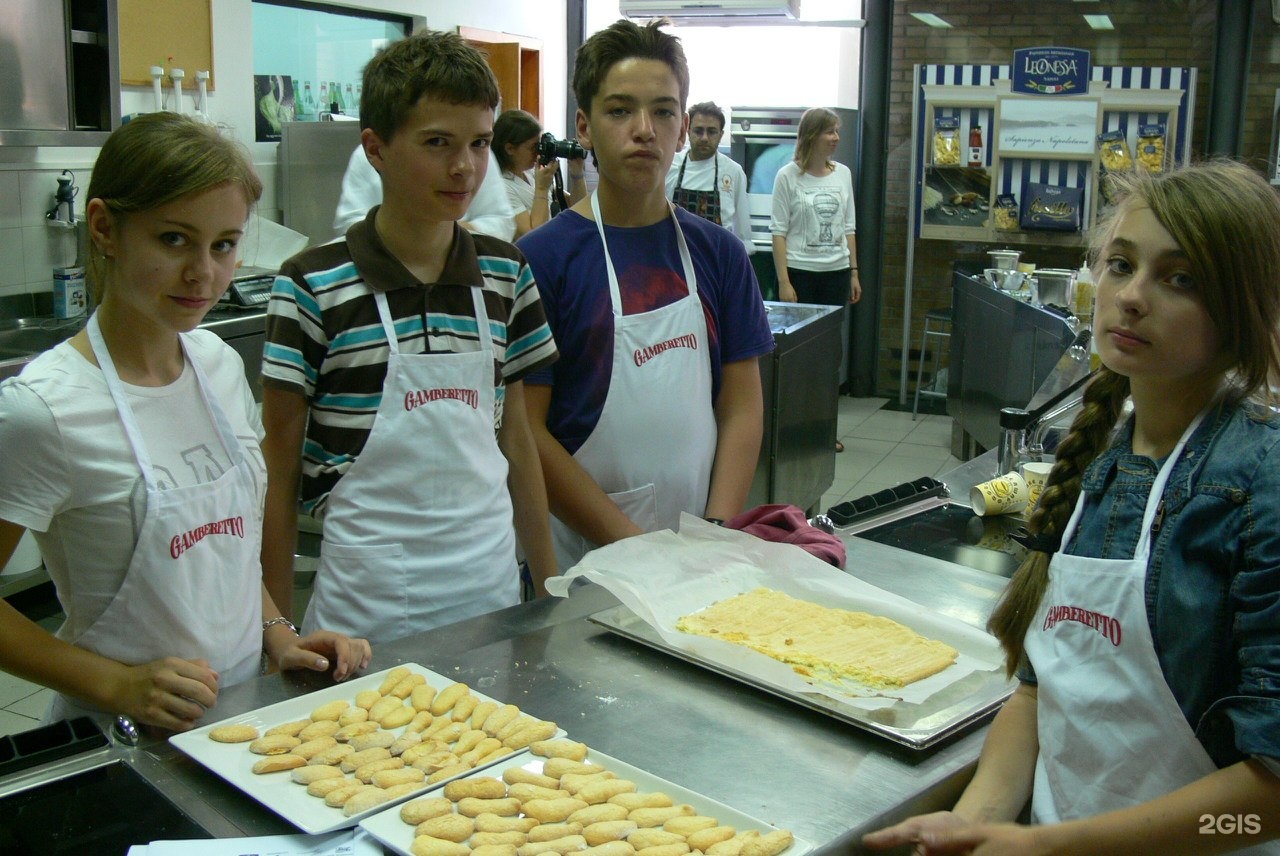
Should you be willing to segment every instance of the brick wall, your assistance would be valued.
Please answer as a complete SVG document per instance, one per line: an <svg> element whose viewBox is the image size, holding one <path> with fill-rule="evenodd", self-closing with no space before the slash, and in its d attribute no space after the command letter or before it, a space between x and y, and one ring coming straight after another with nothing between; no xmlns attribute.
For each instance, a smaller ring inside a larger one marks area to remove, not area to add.
<svg viewBox="0 0 1280 856"><path fill-rule="evenodd" d="M1030 3L965 0L895 0L886 183L885 262L879 331L879 394L896 397L899 392L905 275L908 246L908 202L911 191L911 138L913 66L931 63L1009 63L1015 48L1056 45L1090 49L1094 65L1188 66L1199 69L1191 146L1193 159L1204 146L1217 3L1212 0L1133 0L1105 5L1117 28L1110 32L1093 32L1080 16L1103 9L1064 0ZM986 252L993 244L920 239L915 246L908 393L914 390L915 359L926 310L950 305L950 273L953 260L972 260L986 267ZM1280 74L1269 53L1280 53L1280 28L1270 22L1269 8L1255 21L1254 74L1261 64L1271 75L1265 85L1251 83L1245 155L1268 153L1272 106ZM1079 267L1083 252L1069 248L1022 246L1023 255L1043 267ZM933 29L909 16L911 11L931 11L954 25L953 29ZM1252 149L1255 135L1262 135L1261 148Z"/></svg>

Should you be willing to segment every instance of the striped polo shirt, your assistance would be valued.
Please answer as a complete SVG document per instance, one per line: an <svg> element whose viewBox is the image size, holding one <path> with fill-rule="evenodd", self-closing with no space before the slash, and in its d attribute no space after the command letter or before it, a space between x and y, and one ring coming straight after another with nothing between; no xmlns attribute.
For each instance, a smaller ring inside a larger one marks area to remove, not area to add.
<svg viewBox="0 0 1280 856"><path fill-rule="evenodd" d="M375 207L365 220L350 227L345 239L305 250L284 263L275 281L269 303L263 366L263 385L304 395L310 407L302 458L300 497L304 510L321 517L329 492L359 455L371 431L380 405L390 352L374 298L375 291L385 292L402 354L475 352L480 346L471 288L482 288L494 348L495 432L501 425L506 382L518 381L532 370L554 363L557 354L531 271L519 250L505 242L455 226L452 248L438 282L422 284L386 248L374 228Z"/></svg>

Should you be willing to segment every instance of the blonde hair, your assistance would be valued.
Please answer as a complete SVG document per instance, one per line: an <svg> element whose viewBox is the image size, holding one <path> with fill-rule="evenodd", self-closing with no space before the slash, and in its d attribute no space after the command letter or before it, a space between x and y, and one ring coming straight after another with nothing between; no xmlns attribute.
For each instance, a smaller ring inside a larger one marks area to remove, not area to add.
<svg viewBox="0 0 1280 856"><path fill-rule="evenodd" d="M116 220L122 222L130 214L150 210L185 196L227 184L240 187L250 208L260 199L262 184L243 146L234 140L223 136L215 127L190 117L170 112L156 112L134 118L111 134L97 157L87 191L88 200L100 199ZM87 249L87 278L93 302L100 302L106 281L106 263L100 250L90 239Z"/></svg>
<svg viewBox="0 0 1280 856"><path fill-rule="evenodd" d="M805 169L818 137L829 130L839 127L840 121L839 117L833 110L823 107L815 107L805 110L801 117L797 132L797 141L793 160L803 169ZM832 161L827 161L829 167Z"/></svg>
<svg viewBox="0 0 1280 856"><path fill-rule="evenodd" d="M1135 208L1147 207L1187 255L1192 274L1208 315L1218 330L1229 368L1230 398L1236 401L1249 397L1272 402L1267 376L1280 376L1276 332L1280 317L1280 199L1264 179L1243 164L1222 160L1202 163L1160 175L1137 173L1112 176L1122 197L1109 216L1095 231L1091 247L1092 264L1098 274L1105 262L1100 253L1110 243L1123 216ZM1032 539L1052 542L1061 537L1078 500L1085 469L1107 448L1129 393L1129 379L1103 367L1086 388L1082 407L1056 452L1056 460L1027 528ZM1025 636L1047 588L1050 551L1032 550L1012 578L988 625L1005 650L1007 671L1012 676L1023 658Z"/></svg>

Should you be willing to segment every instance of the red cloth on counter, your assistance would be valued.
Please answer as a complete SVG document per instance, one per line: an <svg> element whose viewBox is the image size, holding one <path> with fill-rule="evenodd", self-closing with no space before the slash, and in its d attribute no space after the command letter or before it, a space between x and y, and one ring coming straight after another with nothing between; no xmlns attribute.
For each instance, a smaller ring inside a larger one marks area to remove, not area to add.
<svg viewBox="0 0 1280 856"><path fill-rule="evenodd" d="M838 536L823 531L809 524L802 510L794 505L780 504L767 504L750 509L724 523L725 527L739 530L768 541L795 544L820 559L843 570L846 559L846 547Z"/></svg>

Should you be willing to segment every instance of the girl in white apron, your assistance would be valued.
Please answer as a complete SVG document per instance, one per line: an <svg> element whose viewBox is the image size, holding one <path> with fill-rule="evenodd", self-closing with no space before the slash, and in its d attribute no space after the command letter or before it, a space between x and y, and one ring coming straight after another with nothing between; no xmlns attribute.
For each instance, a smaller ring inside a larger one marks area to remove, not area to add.
<svg viewBox="0 0 1280 856"><path fill-rule="evenodd" d="M1081 412L1057 449L1057 460L1029 526L1032 551L992 616L991 625L1023 683L993 723L974 777L953 811L919 817L863 838L873 850L914 842L917 853L1280 853L1280 621L1280 543L1280 432L1267 379L1280 376L1273 334L1280 322L1280 201L1262 178L1239 164L1217 163L1126 181L1124 201L1101 232L1093 268L1099 285L1093 329L1104 368L1087 388ZM1133 418L1112 435L1126 399L1132 400ZM1032 827L1014 825L1029 798Z"/></svg>
<svg viewBox="0 0 1280 856"><path fill-rule="evenodd" d="M332 660L339 680L369 662L369 644L326 632L302 640L279 615L262 586L259 556L265 472L256 440L261 431L239 360L210 333L191 333L228 286L235 266L235 247L262 186L240 149L208 126L168 112L137 118L110 137L95 166L86 213L95 265L93 280L101 304L81 333L34 361L20 377L0 390L0 443L5 448L0 497L0 564L26 528L34 529L67 619L55 638L6 605L0 608L0 667L57 689L46 720L87 713L101 719L117 713L170 729L189 729L217 700L218 689L258 675L263 648L280 667L327 669Z"/></svg>

